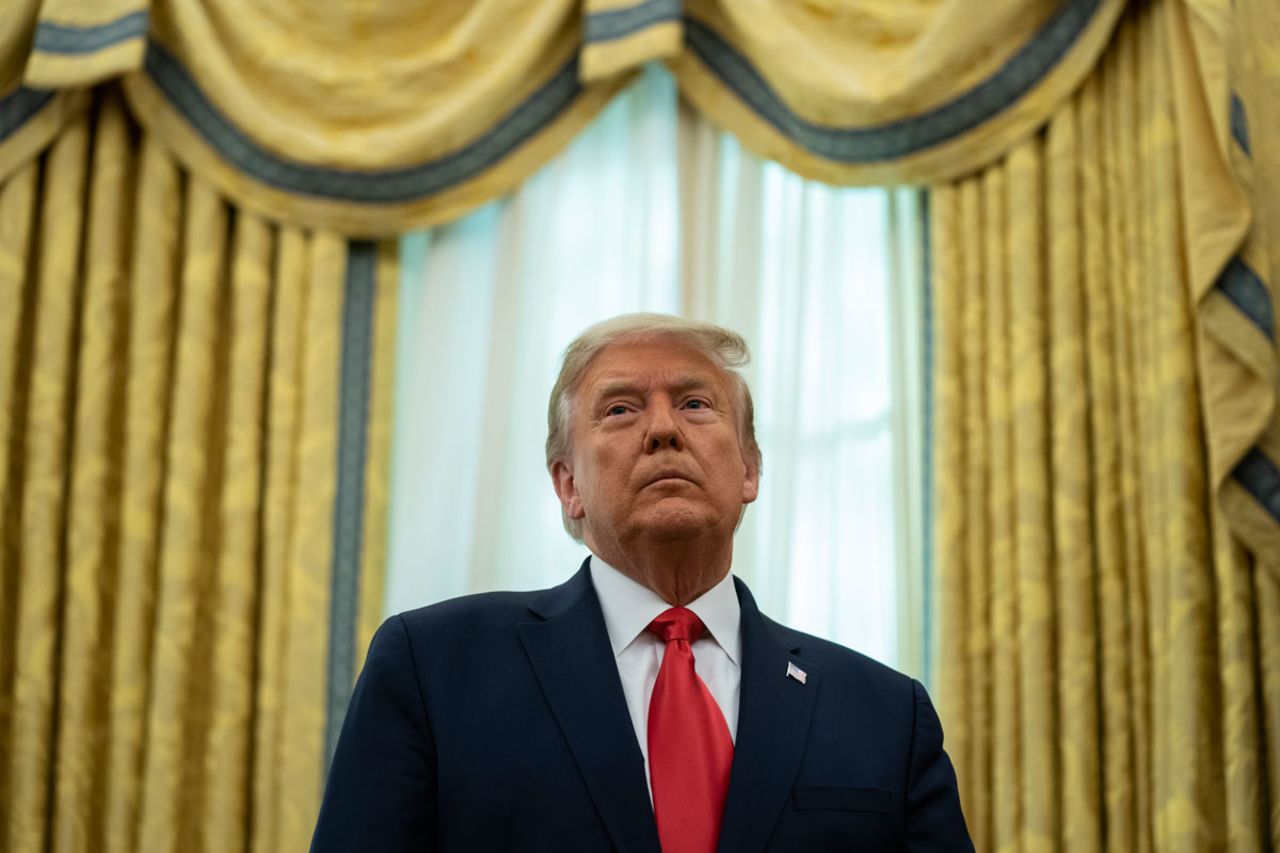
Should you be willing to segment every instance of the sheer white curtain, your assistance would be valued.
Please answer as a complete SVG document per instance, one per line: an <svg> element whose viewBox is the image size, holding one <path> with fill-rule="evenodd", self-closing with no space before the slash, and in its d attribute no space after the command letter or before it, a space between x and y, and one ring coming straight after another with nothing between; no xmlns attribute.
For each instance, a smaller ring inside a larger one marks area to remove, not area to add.
<svg viewBox="0 0 1280 853"><path fill-rule="evenodd" d="M681 124L680 160L684 186L694 188L685 206L684 310L692 316L724 323L747 335L756 357L747 372L756 404L757 425L766 471L758 504L749 512L735 543L735 572L794 627L827 637L914 672L923 671L923 549L920 480L921 353L919 335L922 262L919 203L915 192L838 188L806 180L744 152L735 140L688 112Z"/></svg>
<svg viewBox="0 0 1280 853"><path fill-rule="evenodd" d="M765 467L759 502L749 509L735 546L734 571L748 582L765 612L800 629L826 636L918 675L923 671L923 622L919 479L919 218L913 193L832 188L809 182L748 154L693 113L679 108L671 76L655 65L554 162L508 199L404 242L387 600L388 614L475 590L547 587L569 576L587 552L565 534L543 461L546 401L564 345L587 324L622 312L644 310L680 313L727 324L746 335L755 356L749 370Z"/></svg>

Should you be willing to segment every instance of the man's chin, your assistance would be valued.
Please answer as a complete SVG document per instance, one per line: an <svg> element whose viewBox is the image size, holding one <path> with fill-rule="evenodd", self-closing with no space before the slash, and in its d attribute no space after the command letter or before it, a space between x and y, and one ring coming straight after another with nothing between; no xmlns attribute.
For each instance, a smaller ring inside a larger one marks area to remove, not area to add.
<svg viewBox="0 0 1280 853"><path fill-rule="evenodd" d="M658 541L687 539L704 535L718 526L702 507L678 506L661 506L654 508L639 519L636 526L646 538ZM677 503L672 500L663 503Z"/></svg>

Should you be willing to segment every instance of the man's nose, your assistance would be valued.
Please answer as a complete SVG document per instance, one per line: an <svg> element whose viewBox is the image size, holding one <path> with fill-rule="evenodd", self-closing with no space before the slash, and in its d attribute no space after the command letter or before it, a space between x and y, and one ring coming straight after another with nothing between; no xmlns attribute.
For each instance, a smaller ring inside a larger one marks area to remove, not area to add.
<svg viewBox="0 0 1280 853"><path fill-rule="evenodd" d="M656 405L651 407L649 426L645 439L645 450L649 453L653 453L665 448L680 450L683 446L683 439L678 427L673 411L669 405Z"/></svg>

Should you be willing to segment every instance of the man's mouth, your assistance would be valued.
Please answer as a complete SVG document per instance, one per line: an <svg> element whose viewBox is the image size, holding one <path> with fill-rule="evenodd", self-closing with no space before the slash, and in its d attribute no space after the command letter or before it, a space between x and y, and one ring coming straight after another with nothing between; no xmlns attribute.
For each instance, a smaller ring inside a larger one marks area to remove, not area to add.
<svg viewBox="0 0 1280 853"><path fill-rule="evenodd" d="M692 479L680 472L672 471L662 471L649 478L645 485L646 487L666 483L674 483L678 482L691 483Z"/></svg>

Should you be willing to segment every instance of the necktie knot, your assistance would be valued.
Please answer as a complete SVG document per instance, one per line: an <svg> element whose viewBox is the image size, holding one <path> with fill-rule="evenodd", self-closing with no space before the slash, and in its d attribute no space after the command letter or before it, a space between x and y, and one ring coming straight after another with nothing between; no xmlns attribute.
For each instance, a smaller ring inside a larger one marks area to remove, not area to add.
<svg viewBox="0 0 1280 853"><path fill-rule="evenodd" d="M683 607L672 607L662 613L649 624L646 628L666 644L676 640L683 640L691 643L701 637L706 631L705 625L693 611Z"/></svg>

